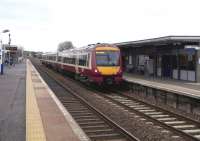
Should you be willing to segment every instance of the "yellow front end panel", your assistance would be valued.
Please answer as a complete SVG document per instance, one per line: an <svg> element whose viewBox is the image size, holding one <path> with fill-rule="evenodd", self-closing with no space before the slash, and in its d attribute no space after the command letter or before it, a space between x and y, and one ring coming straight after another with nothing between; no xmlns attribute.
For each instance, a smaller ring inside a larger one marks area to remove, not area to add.
<svg viewBox="0 0 200 141"><path fill-rule="evenodd" d="M103 75L116 75L119 71L120 67L97 67L98 71Z"/></svg>
<svg viewBox="0 0 200 141"><path fill-rule="evenodd" d="M96 49L94 50L99 51L119 51L119 48L113 47L96 47Z"/></svg>

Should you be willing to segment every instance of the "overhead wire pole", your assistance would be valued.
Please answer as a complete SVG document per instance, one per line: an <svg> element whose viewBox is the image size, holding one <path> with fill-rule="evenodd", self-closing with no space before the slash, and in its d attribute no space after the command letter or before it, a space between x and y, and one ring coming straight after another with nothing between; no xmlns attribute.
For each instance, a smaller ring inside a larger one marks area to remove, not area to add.
<svg viewBox="0 0 200 141"><path fill-rule="evenodd" d="M9 51L9 66L11 66L11 51ZM8 44L10 48L11 40L11 36L10 38L11 34L9 32L9 36L8 34L9 38ZM12 63L13 63L13 62L12 61Z"/></svg>

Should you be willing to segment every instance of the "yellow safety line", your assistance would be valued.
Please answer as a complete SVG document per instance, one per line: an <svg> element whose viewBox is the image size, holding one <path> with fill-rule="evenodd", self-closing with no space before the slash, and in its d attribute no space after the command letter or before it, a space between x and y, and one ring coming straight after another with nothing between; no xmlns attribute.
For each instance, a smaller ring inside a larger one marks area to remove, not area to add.
<svg viewBox="0 0 200 141"><path fill-rule="evenodd" d="M46 139L45 135L41 118L39 110L36 99L33 86L32 84L31 75L31 68L30 63L31 62L27 61L27 66L26 64L27 69L26 80L26 141L46 141Z"/></svg>

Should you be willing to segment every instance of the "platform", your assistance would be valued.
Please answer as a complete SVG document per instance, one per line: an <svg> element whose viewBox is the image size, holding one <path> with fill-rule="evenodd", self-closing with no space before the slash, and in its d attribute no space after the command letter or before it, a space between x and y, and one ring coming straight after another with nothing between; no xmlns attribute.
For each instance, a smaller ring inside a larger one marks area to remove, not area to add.
<svg viewBox="0 0 200 141"><path fill-rule="evenodd" d="M27 63L26 84L26 98L27 102L26 107L26 141L80 141L78 140L85 141L89 141L89 139L67 111L56 97L55 95L48 86L43 80L37 71L28 59Z"/></svg>
<svg viewBox="0 0 200 141"><path fill-rule="evenodd" d="M19 63L21 64L17 64L14 66L4 66L4 74L0 76L0 141L25 141L25 102L26 86L25 82L26 72L26 63Z"/></svg>
<svg viewBox="0 0 200 141"><path fill-rule="evenodd" d="M125 81L133 83L138 84L149 87L162 90L169 92L178 94L197 99L200 99L200 83L194 83L186 81L181 81L169 79L164 79L151 77L147 77L139 75L136 75L128 73L124 73L123 77Z"/></svg>

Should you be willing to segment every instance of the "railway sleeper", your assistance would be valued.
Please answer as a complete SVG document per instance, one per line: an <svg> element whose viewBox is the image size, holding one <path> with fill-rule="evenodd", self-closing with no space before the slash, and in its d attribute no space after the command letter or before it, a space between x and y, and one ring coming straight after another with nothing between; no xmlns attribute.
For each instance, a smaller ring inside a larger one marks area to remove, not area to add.
<svg viewBox="0 0 200 141"><path fill-rule="evenodd" d="M80 110L70 111L70 113L85 113L89 112L87 113L91 112L87 109L88 110Z"/></svg>
<svg viewBox="0 0 200 141"><path fill-rule="evenodd" d="M111 128L107 125L105 124L102 124L98 125L91 125L80 127L83 129L85 130L83 131L91 130L104 129L106 129Z"/></svg>
<svg viewBox="0 0 200 141"><path fill-rule="evenodd" d="M68 111L73 112L83 110L84 111L89 109L82 107L79 108L67 108Z"/></svg>
<svg viewBox="0 0 200 141"><path fill-rule="evenodd" d="M67 108L73 109L71 108L75 109L84 108L86 107L81 105L82 104L78 105L76 105L68 104L70 105L62 104Z"/></svg>
<svg viewBox="0 0 200 141"><path fill-rule="evenodd" d="M98 135L111 134L116 132L112 129L106 129L104 130L90 130L89 132L87 131L85 132L88 136L93 135Z"/></svg>
<svg viewBox="0 0 200 141"><path fill-rule="evenodd" d="M100 139L102 140L105 139L103 140L114 139L120 139L120 138L124 139L120 134L114 133L110 133L110 134L96 135L92 135L88 136L93 140L95 140L95 141Z"/></svg>
<svg viewBox="0 0 200 141"><path fill-rule="evenodd" d="M179 129L191 129L196 128L196 126L191 124L187 124L185 125L177 125L173 126L174 128Z"/></svg>
<svg viewBox="0 0 200 141"><path fill-rule="evenodd" d="M108 132L113 132L114 130L110 128L105 128L107 129L95 129L97 130L94 129L90 130L92 129L86 130L84 131L88 134L93 134L99 132L103 133Z"/></svg>
<svg viewBox="0 0 200 141"><path fill-rule="evenodd" d="M84 118L86 119L77 119L75 120L79 123L89 122L100 121L102 120L98 118L92 118L94 119L86 118L88 119Z"/></svg>
<svg viewBox="0 0 200 141"><path fill-rule="evenodd" d="M86 116L93 115L93 113L89 112L85 113L70 113L73 117Z"/></svg>
<svg viewBox="0 0 200 141"><path fill-rule="evenodd" d="M102 121L93 121L91 122L83 122L79 123L79 122L77 123L81 126L85 126L96 125L101 125L106 123Z"/></svg>
<svg viewBox="0 0 200 141"><path fill-rule="evenodd" d="M81 102L74 100L75 101L68 100L70 101L65 100L61 101L63 100L60 101L64 104L69 104L74 103L72 104L79 103Z"/></svg>
<svg viewBox="0 0 200 141"><path fill-rule="evenodd" d="M78 119L86 119L84 118L88 119L87 118L93 119L91 118L98 118L94 115L90 115L92 116L78 116L73 118Z"/></svg>

